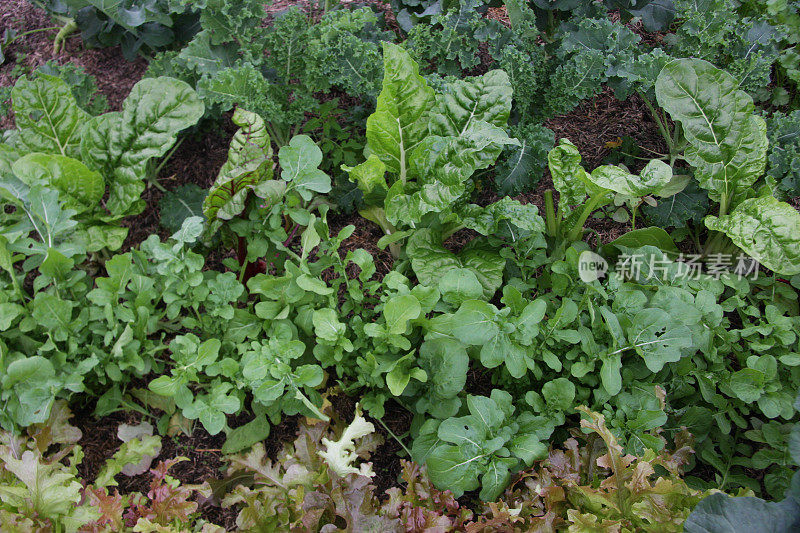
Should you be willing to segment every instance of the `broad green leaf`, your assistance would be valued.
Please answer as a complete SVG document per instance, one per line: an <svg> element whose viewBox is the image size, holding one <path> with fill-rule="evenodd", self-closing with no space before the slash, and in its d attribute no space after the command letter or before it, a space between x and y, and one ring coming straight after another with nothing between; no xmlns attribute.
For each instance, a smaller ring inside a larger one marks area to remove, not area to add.
<svg viewBox="0 0 800 533"><path fill-rule="evenodd" d="M368 118L366 134L369 148L386 166L389 171L399 174L401 181L405 181L409 164L408 159L415 148L428 134L428 125L431 110L436 102L434 92L419 74L419 67L405 50L397 45L383 42L384 60L384 77L375 112Z"/></svg>
<svg viewBox="0 0 800 533"><path fill-rule="evenodd" d="M435 106L431 112L430 123L430 134L444 137L451 136L459 136L465 133L473 121L482 121L501 128L506 126L512 106L512 87L507 74L501 70L492 70L481 76L456 81L450 84L446 93L437 96Z"/></svg>
<svg viewBox="0 0 800 533"><path fill-rule="evenodd" d="M186 219L190 217L203 217L203 204L209 192L192 183L188 183L180 186L173 190L167 191L159 202L159 211L160 217L159 224L168 231L173 232L178 231Z"/></svg>
<svg viewBox="0 0 800 533"><path fill-rule="evenodd" d="M548 164L554 185L559 194L559 204L564 207L581 205L589 192L587 186L591 192L598 188L589 180L589 175L581 165L581 156L576 146L567 139L561 139L558 145L551 150L548 155Z"/></svg>
<svg viewBox="0 0 800 533"><path fill-rule="evenodd" d="M464 343L479 346L485 344L498 335L500 330L498 324L495 323L496 307L486 302L479 300L469 300L464 302L454 316L454 324L453 335Z"/></svg>
<svg viewBox="0 0 800 533"><path fill-rule="evenodd" d="M304 200L310 201L314 192L321 193L328 193L331 189L331 179L327 174L318 168L322 161L322 152L310 137L303 135L297 135L292 138L288 145L281 147L278 154L281 170L281 177L284 181L292 183Z"/></svg>
<svg viewBox="0 0 800 533"><path fill-rule="evenodd" d="M31 152L41 152L73 157L78 157L80 153L79 147L91 116L79 107L66 82L54 76L41 74L32 80L23 75L17 82L12 92L12 98L16 124L19 130L19 141Z"/></svg>
<svg viewBox="0 0 800 533"><path fill-rule="evenodd" d="M780 502L769 502L753 497L734 497L721 493L713 493L701 501L687 519L684 525L685 533L709 533L713 532L740 533L749 533L764 530L765 526L772 533L790 533L797 530L800 525L800 506L794 498L788 497Z"/></svg>
<svg viewBox="0 0 800 533"><path fill-rule="evenodd" d="M421 346L419 352L419 365L426 373L428 377L428 382L424 389L425 393L424 404L433 416L442 417L453 416L460 405L459 401L453 401L464 388L466 382L469 360L466 350L460 342L447 338L437 338L426 340Z"/></svg>
<svg viewBox="0 0 800 533"><path fill-rule="evenodd" d="M204 105L192 88L184 82L170 78L144 78L136 84L125 101L121 112L105 114L88 121L82 134L81 145L81 158L89 167L102 171L109 185L109 196L106 208L114 215L120 216L139 211L144 207L139 201L147 172L147 164L151 159L163 156L173 145L179 132L197 122L204 115Z"/></svg>
<svg viewBox="0 0 800 533"><path fill-rule="evenodd" d="M335 342L345 333L345 325L338 320L338 316L335 310L329 308L319 309L314 311L312 319L315 333L318 337L328 341Z"/></svg>
<svg viewBox="0 0 800 533"><path fill-rule="evenodd" d="M237 453L249 448L259 442L266 440L270 433L270 425L267 417L262 415L255 418L249 422L232 430L227 434L225 442L222 447L222 453L227 455Z"/></svg>
<svg viewBox="0 0 800 533"><path fill-rule="evenodd" d="M660 309L644 309L635 315L631 326L628 331L628 338L631 348L635 349L642 357L649 370L656 373L661 370L666 363L677 362L681 357L681 350L692 346L691 331L685 326L677 322L675 317L671 317L668 313Z"/></svg>
<svg viewBox="0 0 800 533"><path fill-rule="evenodd" d="M443 275L453 269L465 268L471 270L476 276L484 291L484 298L490 298L502 284L502 278L505 267L505 260L492 248L479 239L475 239L469 244L457 255L444 248L438 240L435 233L429 229L422 229L415 232L409 239L406 251L412 262L412 267L420 282L425 285L436 286Z"/></svg>
<svg viewBox="0 0 800 533"><path fill-rule="evenodd" d="M667 64L660 73L656 82L656 94L659 104L670 113L673 119L681 123L683 133L690 146L684 151L687 161L696 168L696 177L712 199L721 203L723 211L736 204L745 192L761 175L765 169L767 148L766 127L764 120L754 114L754 107L751 97L739 89L739 82L729 74L700 59L678 59Z"/></svg>
<svg viewBox="0 0 800 533"><path fill-rule="evenodd" d="M406 332L408 322L419 317L421 312L421 307L418 299L414 296L409 294L392 297L384 306L383 314L386 321L386 329L387 333L395 335L401 335Z"/></svg>
<svg viewBox="0 0 800 533"><path fill-rule="evenodd" d="M66 208L73 209L79 213L98 208L105 192L105 183L99 172L92 171L79 161L63 155L31 153L15 161L12 167L15 175L28 185L32 186L37 183L42 183L59 191L59 197L64 203Z"/></svg>
<svg viewBox="0 0 800 533"><path fill-rule="evenodd" d="M636 198L658 193L672 181L672 168L661 160L651 160L643 170L640 176L636 176L617 166L607 165L599 167L591 172L588 176L589 180L600 188L607 189L628 196Z"/></svg>
<svg viewBox="0 0 800 533"><path fill-rule="evenodd" d="M653 246L667 253L679 254L679 250L670 236L665 230L657 227L649 227L628 232L609 243L609 245L619 245L635 249L644 246Z"/></svg>
<svg viewBox="0 0 800 533"><path fill-rule="evenodd" d="M466 300L473 300L481 298L483 294L483 288L474 272L468 269L462 268L456 268L448 271L441 277L438 284L438 288L443 300L457 306Z"/></svg>
<svg viewBox="0 0 800 533"><path fill-rule="evenodd" d="M370 154L366 161L354 167L343 166L342 168L349 173L349 179L357 184L363 195L365 204L370 205L381 205L388 191L388 186L385 178L386 166L375 154Z"/></svg>
<svg viewBox="0 0 800 533"><path fill-rule="evenodd" d="M480 455L470 457L464 454L458 446L437 446L427 458L426 463L430 477L438 487L450 489L455 497L460 497L466 491L477 489L480 485L479 478L481 471Z"/></svg>
<svg viewBox="0 0 800 533"><path fill-rule="evenodd" d="M741 249L766 267L777 273L789 276L800 274L800 213L789 204L779 201L772 196L748 199L742 202L729 214L721 217L710 216L705 219L706 226L712 230L724 232Z"/></svg>
<svg viewBox="0 0 800 533"><path fill-rule="evenodd" d="M758 370L750 368L744 368L732 374L730 378L729 385L732 392L741 400L747 403L752 403L759 399L764 393L765 381L765 377L764 373Z"/></svg>
<svg viewBox="0 0 800 533"><path fill-rule="evenodd" d="M498 499L510 481L511 475L509 468L505 461L500 458L497 458L490 462L485 473L481 479L481 490L479 496L482 501L492 502Z"/></svg>

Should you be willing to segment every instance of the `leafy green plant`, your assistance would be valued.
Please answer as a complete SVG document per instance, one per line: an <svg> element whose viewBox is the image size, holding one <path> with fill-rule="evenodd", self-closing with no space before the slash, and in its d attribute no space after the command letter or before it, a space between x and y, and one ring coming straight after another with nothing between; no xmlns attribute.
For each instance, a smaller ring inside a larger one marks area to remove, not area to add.
<svg viewBox="0 0 800 533"><path fill-rule="evenodd" d="M492 165L505 145L518 145L519 141L509 138L504 129L511 109L511 88L506 73L496 70L477 78L454 81L445 94L437 94L418 73L418 66L401 47L386 43L384 47L384 79L376 110L367 120L367 140L371 155L365 162L348 170L364 195L364 206L359 213L379 225L385 234L382 243L390 246L395 257L400 257L399 241L413 234L430 245L419 243L416 247L429 246L448 255L441 243L460 228L469 227L485 235L491 231L492 221L503 219L494 212L517 210L517 214L528 209L512 202L500 202L484 209L467 203L474 186L473 174ZM423 258L417 254L418 265L413 266L422 283L428 284L426 275L420 273ZM526 225L536 218L535 209L519 224ZM480 248L479 240L473 246Z"/></svg>
<svg viewBox="0 0 800 533"><path fill-rule="evenodd" d="M765 169L768 141L764 119L754 114L752 99L738 88L739 84L735 78L702 60L684 59L671 62L660 73L655 87L659 104L679 123L687 145L683 156L694 168L699 185L708 191L710 199L719 204L718 216L706 216L705 225L713 233L702 250L704 254L726 252L731 243L773 271L790 275L800 272L800 244L797 239L800 216L793 207L776 199L758 183Z"/></svg>
<svg viewBox="0 0 800 533"><path fill-rule="evenodd" d="M547 232L550 237L570 242L582 238L584 225L590 215L597 210L612 203L619 205L627 204L631 210L632 216L631 223L634 229L638 205L644 202L651 204L657 203L653 196L668 197L679 191L687 180L679 176L674 176L670 166L659 160L651 160L638 176L618 166L610 165L601 166L589 173L580 165L581 157L576 147L568 139L563 139L548 155L548 162L554 185L559 194L559 204L556 210L552 189L545 192L545 211Z"/></svg>
<svg viewBox="0 0 800 533"><path fill-rule="evenodd" d="M71 31L80 30L84 42L91 47L108 47L120 45L124 57L131 61L140 53L148 54L171 45L176 42L187 42L198 30L199 13L187 6L187 2L159 0L142 0L124 3L113 3L91 0L70 0L66 2L55 0L37 0L32 3L44 9L55 18L65 24L60 39Z"/></svg>
<svg viewBox="0 0 800 533"><path fill-rule="evenodd" d="M554 428L547 420L525 412L515 415L511 395L495 388L489 397L468 395L466 402L470 414L440 420L430 419L423 424L412 448L412 456L418 462L426 464L432 480L438 487L448 487L457 498L466 491L481 488L480 496L483 501L494 501L510 482L511 475L545 456L548 447L541 442L549 437Z"/></svg>
<svg viewBox="0 0 800 533"><path fill-rule="evenodd" d="M767 155L768 166L766 180L775 184L781 194L785 194L791 197L800 196L800 159L797 155L800 150L800 111L797 110L785 115L777 111L767 121L767 133L769 141L769 151Z"/></svg>
<svg viewBox="0 0 800 533"><path fill-rule="evenodd" d="M123 217L142 212L145 203L140 198L147 179L152 179L152 161L168 152L180 131L196 123L203 114L203 105L191 88L179 81L167 78L143 80L134 86L121 111L92 117L78 105L69 85L60 78L41 73L33 78L22 77L16 83L12 95L17 128L7 140L2 152L3 164L11 170L3 178L2 187L6 197L24 211L25 189L39 187L57 192L60 200L79 222L74 238L89 252L120 249L128 231L118 223Z"/></svg>
<svg viewBox="0 0 800 533"><path fill-rule="evenodd" d="M209 485L185 485L167 476L168 469L185 458L162 461L149 472L153 475L147 496L137 493L122 495L116 490L110 495L107 485L117 485L113 478L115 474L139 475L147 471L153 458L149 454L160 449L160 438L141 434L141 428L121 425L118 432L128 440L105 464L95 481L89 485L78 477L78 467L83 459L82 448L76 444L82 437L82 431L70 423L71 413L65 402L58 401L44 422L29 427L25 436L0 433L0 520L4 527L19 530L48 529L70 531L102 529L177 527L183 528L196 523L200 528L203 521L198 519L196 497L211 495Z"/></svg>

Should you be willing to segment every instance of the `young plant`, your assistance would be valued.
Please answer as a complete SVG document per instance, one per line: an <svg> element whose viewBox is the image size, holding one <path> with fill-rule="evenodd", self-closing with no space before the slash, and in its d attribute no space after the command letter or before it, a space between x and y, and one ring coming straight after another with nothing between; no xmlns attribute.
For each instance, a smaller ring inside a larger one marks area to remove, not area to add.
<svg viewBox="0 0 800 533"><path fill-rule="evenodd" d="M580 240L583 235L585 222L595 211L614 202L619 205L625 203L631 206L633 230L635 226L637 208L642 202L655 203L653 196L668 197L677 192L685 185L686 179L680 176L674 176L670 166L659 160L651 160L638 176L630 173L621 167L610 165L601 166L589 173L580 165L581 157L575 145L564 138L548 155L548 162L554 185L559 194L559 204L556 210L552 190L545 191L545 217L547 234L552 238L568 243Z"/></svg>

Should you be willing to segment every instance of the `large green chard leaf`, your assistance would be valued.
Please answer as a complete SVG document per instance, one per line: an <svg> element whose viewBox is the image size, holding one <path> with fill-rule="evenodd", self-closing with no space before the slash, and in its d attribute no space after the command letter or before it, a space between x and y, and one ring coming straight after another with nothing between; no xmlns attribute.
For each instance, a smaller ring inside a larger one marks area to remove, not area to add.
<svg viewBox="0 0 800 533"><path fill-rule="evenodd" d="M428 134L429 114L435 103L434 91L419 74L419 67L405 50L396 45L384 42L384 78L381 92L378 98L376 110L368 119L366 135L371 152L378 156L386 165L389 170L399 174L401 181L405 181L410 154L414 149Z"/></svg>
<svg viewBox="0 0 800 533"><path fill-rule="evenodd" d="M463 135L473 121L483 121L498 127L505 127L510 114L512 101L512 88L507 74L501 70L493 70L481 76L464 80L458 80L449 85L447 92L436 97L436 105L430 115L430 133L439 136L458 136Z"/></svg>
<svg viewBox="0 0 800 533"><path fill-rule="evenodd" d="M82 160L89 166L101 170L108 180L110 188L107 206L109 212L118 217L140 212L144 205L140 199L149 160L163 156L173 146L180 131L195 124L204 114L204 105L195 92L188 84L172 78L161 77L143 79L134 86L124 103L122 112L109 113L94 118L86 124L82 132L81 147Z"/></svg>
<svg viewBox="0 0 800 533"><path fill-rule="evenodd" d="M747 188L754 184L765 170L767 145L765 121L754 114L754 107L751 97L739 89L739 83L734 77L705 61L697 59L680 59L668 63L660 73L656 82L656 94L659 104L670 113L673 119L681 123L684 135L689 144L685 151L686 160L696 168L696 175L702 187L709 191L709 196L714 200L720 202L723 214L740 199Z"/></svg>
<svg viewBox="0 0 800 533"><path fill-rule="evenodd" d="M259 115L237 108L231 120L241 128L235 134L229 147L228 158L222 167L203 204L203 213L209 221L219 218L228 220L239 214L244 209L247 195L251 187L271 177L273 161L270 140L264 121Z"/></svg>
<svg viewBox="0 0 800 533"><path fill-rule="evenodd" d="M710 216L705 219L706 226L712 230L724 232L740 248L763 265L777 273L790 276L800 273L800 213L790 205L769 196L761 198L754 198L743 201L730 214L720 217Z"/></svg>
<svg viewBox="0 0 800 533"><path fill-rule="evenodd" d="M66 208L73 209L79 213L97 208L100 204L105 191L105 183L99 172L92 171L79 161L68 156L39 153L31 153L15 161L12 167L14 174L29 186L39 183L55 188L60 192L59 197L64 203Z"/></svg>
<svg viewBox="0 0 800 533"><path fill-rule="evenodd" d="M34 79L29 79L24 76L18 80L12 92L13 106L17 126L20 130L19 141L31 152L42 152L59 154L72 157L78 157L80 153L80 145L84 129L91 116L79 107L69 87L64 81L56 77L41 74Z"/></svg>

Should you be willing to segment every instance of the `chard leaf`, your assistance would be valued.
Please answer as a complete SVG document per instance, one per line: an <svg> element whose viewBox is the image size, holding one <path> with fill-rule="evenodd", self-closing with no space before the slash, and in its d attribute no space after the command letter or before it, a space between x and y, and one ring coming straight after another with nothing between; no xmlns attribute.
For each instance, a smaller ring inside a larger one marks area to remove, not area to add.
<svg viewBox="0 0 800 533"><path fill-rule="evenodd" d="M484 298L490 298L502 284L502 279L506 261L492 248L488 246L480 239L473 240L457 255L444 248L440 241L432 230L425 228L414 233L409 239L407 246L407 254L411 259L412 267L420 282L425 285L435 286L441 277L451 270L461 268L469 269L475 274L483 289Z"/></svg>
<svg viewBox="0 0 800 533"><path fill-rule="evenodd" d="M671 167L662 161L654 159L650 161L642 171L640 176L636 176L617 166L609 165L598 167L589 176L590 181L599 187L628 196L636 198L654 194L656 195L669 184L673 176Z"/></svg>
<svg viewBox="0 0 800 533"><path fill-rule="evenodd" d="M68 156L39 153L31 153L15 161L12 166L14 174L30 187L39 182L58 190L60 198L67 209L72 209L79 213L98 208L105 192L105 183L99 172L92 171L79 161Z"/></svg>
<svg viewBox="0 0 800 533"><path fill-rule="evenodd" d="M269 179L272 174L272 149L264 121L260 116L238 107L231 120L240 127L234 135L229 148L227 160L223 165L203 204L203 213L209 221L219 218L225 220L229 220L240 213L244 209L247 196L251 187Z"/></svg>
<svg viewBox="0 0 800 533"><path fill-rule="evenodd" d="M178 133L184 129L195 124L204 114L204 105L192 88L184 82L172 78L161 77L143 79L134 86L124 104L121 112L109 113L94 118L86 124L81 141L81 158L88 166L100 170L108 180L110 189L107 205L109 212L119 217L138 212L145 206L140 199L147 171L147 164L151 159L163 156L174 145Z"/></svg>
<svg viewBox="0 0 800 533"><path fill-rule="evenodd" d="M704 220L709 229L723 232L741 249L766 267L777 273L789 276L800 274L800 213L790 205L770 196L761 198L754 198L743 201L728 215L720 217L709 216Z"/></svg>
<svg viewBox="0 0 800 533"><path fill-rule="evenodd" d="M669 112L673 119L681 123L683 133L690 146L684 151L687 161L696 168L696 177L712 199L721 203L723 213L740 200L745 190L755 183L764 171L767 151L766 125L763 119L754 114L754 106L751 97L739 89L739 83L733 76L700 59L679 59L668 63L660 73L656 82L656 94L659 104Z"/></svg>
<svg viewBox="0 0 800 533"><path fill-rule="evenodd" d="M555 188L559 193L559 206L576 206L581 205L589 192L587 188L597 189L589 179L589 175L581 165L581 156L576 146L567 139L561 139L558 145L548 153L548 164Z"/></svg>
<svg viewBox="0 0 800 533"><path fill-rule="evenodd" d="M368 118L366 135L370 151L382 160L390 171L399 174L401 181L405 181L411 153L428 134L429 114L435 103L434 91L419 74L419 67L402 47L384 41L384 78L381 92L378 97L376 111Z"/></svg>
<svg viewBox="0 0 800 533"><path fill-rule="evenodd" d="M343 166L342 169L348 172L350 181L355 182L362 193L365 204L370 205L381 205L388 191L388 186L385 178L386 168L385 164L374 154L370 154L366 161L354 167L349 167Z"/></svg>
<svg viewBox="0 0 800 533"><path fill-rule="evenodd" d="M492 70L482 76L456 81L449 85L446 93L437 96L435 106L431 113L430 122L430 134L444 137L451 136L458 137L465 133L473 121L485 122L501 128L505 127L510 114L512 102L512 87L507 74L501 70Z"/></svg>
<svg viewBox="0 0 800 533"><path fill-rule="evenodd" d="M41 152L57 154L70 157L79 157L81 140L91 116L79 107L68 85L58 77L41 74L32 80L23 75L16 83L12 92L13 107L17 126L19 130L19 141L30 152Z"/></svg>

